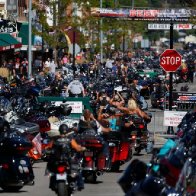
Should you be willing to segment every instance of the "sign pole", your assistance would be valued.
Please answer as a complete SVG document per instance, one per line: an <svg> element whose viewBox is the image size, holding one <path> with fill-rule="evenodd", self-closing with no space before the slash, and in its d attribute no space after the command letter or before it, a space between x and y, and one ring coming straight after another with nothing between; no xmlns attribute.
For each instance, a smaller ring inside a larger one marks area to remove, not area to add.
<svg viewBox="0 0 196 196"><path fill-rule="evenodd" d="M173 83L173 72L168 73L170 74L169 77L170 75L169 80L169 111L172 111L172 99ZM170 49L173 49L173 23L170 23ZM172 134L174 133L173 128L174 127L169 126L167 132L167 134Z"/></svg>
<svg viewBox="0 0 196 196"><path fill-rule="evenodd" d="M103 63L103 29L102 31L103 21L101 17L100 24L100 29L101 27L100 36L100 62ZM103 1L101 0L100 1L100 6L101 10L103 6Z"/></svg>
<svg viewBox="0 0 196 196"><path fill-rule="evenodd" d="M75 69L75 52L76 48L75 50L76 40L76 31L75 22L75 18L77 15L76 11L77 7L75 3L73 5L73 14L74 18L73 23L74 21L73 28L73 52L72 50L73 54L73 60L72 62L73 72L75 76L76 67Z"/></svg>
<svg viewBox="0 0 196 196"><path fill-rule="evenodd" d="M32 0L29 0L29 8L28 15L29 13L28 18L28 32L29 30L28 35L28 77L31 78L32 74Z"/></svg>

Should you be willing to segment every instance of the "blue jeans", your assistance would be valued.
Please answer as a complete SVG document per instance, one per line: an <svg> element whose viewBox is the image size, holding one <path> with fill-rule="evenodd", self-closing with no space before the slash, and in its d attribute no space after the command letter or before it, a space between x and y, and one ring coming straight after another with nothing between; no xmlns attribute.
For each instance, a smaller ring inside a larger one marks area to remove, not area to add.
<svg viewBox="0 0 196 196"><path fill-rule="evenodd" d="M98 139L102 142L103 148L102 147L102 152L105 157L109 157L109 144L103 137L99 136L98 135Z"/></svg>
<svg viewBox="0 0 196 196"><path fill-rule="evenodd" d="M148 107L148 105L143 96L140 96L139 99L140 104L141 102L142 108L143 109L147 109Z"/></svg>

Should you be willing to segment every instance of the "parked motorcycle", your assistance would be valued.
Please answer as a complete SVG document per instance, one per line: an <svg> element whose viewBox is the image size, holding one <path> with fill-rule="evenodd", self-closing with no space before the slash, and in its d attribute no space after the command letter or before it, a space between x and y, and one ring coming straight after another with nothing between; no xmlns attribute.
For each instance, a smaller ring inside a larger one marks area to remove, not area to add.
<svg viewBox="0 0 196 196"><path fill-rule="evenodd" d="M26 155L29 150L30 150L32 146L30 142L16 132L11 133L5 132L6 133L2 133L0 140L1 144L0 149L0 157L1 155L0 164L0 187L5 191L18 191L26 185L33 185L34 183L34 177L33 170L31 165L30 160Z"/></svg>

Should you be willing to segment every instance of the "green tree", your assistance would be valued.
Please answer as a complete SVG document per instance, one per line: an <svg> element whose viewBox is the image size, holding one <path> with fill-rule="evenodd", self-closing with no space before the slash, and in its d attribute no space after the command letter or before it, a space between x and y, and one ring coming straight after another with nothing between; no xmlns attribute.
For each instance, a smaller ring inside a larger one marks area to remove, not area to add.
<svg viewBox="0 0 196 196"><path fill-rule="evenodd" d="M132 7L130 6L134 5L134 7L148 7L148 0L119 0L119 6Z"/></svg>
<svg viewBox="0 0 196 196"><path fill-rule="evenodd" d="M174 42L177 42L179 38L179 34L178 31L174 30L173 31L173 38ZM168 32L170 31L166 32L166 36L165 34L166 38L170 39L170 32Z"/></svg>

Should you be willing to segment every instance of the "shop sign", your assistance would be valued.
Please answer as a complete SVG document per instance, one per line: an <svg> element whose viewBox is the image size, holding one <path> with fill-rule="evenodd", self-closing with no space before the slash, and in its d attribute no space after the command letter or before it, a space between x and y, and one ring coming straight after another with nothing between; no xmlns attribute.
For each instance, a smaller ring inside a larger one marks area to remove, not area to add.
<svg viewBox="0 0 196 196"><path fill-rule="evenodd" d="M154 23L152 24L148 24L148 30L170 30L170 24L160 24L162 23L158 24L156 22L156 24ZM194 25L192 24L174 24L173 26L174 30L189 30L194 28Z"/></svg>
<svg viewBox="0 0 196 196"><path fill-rule="evenodd" d="M1 20L0 23L0 33L11 33L16 32L16 23L8 20Z"/></svg>
<svg viewBox="0 0 196 196"><path fill-rule="evenodd" d="M175 109L179 110L184 111L196 110L196 93L193 93L189 92L191 93L187 92L189 93L181 92L175 92L177 93L173 93L173 96L175 100L177 108Z"/></svg>

